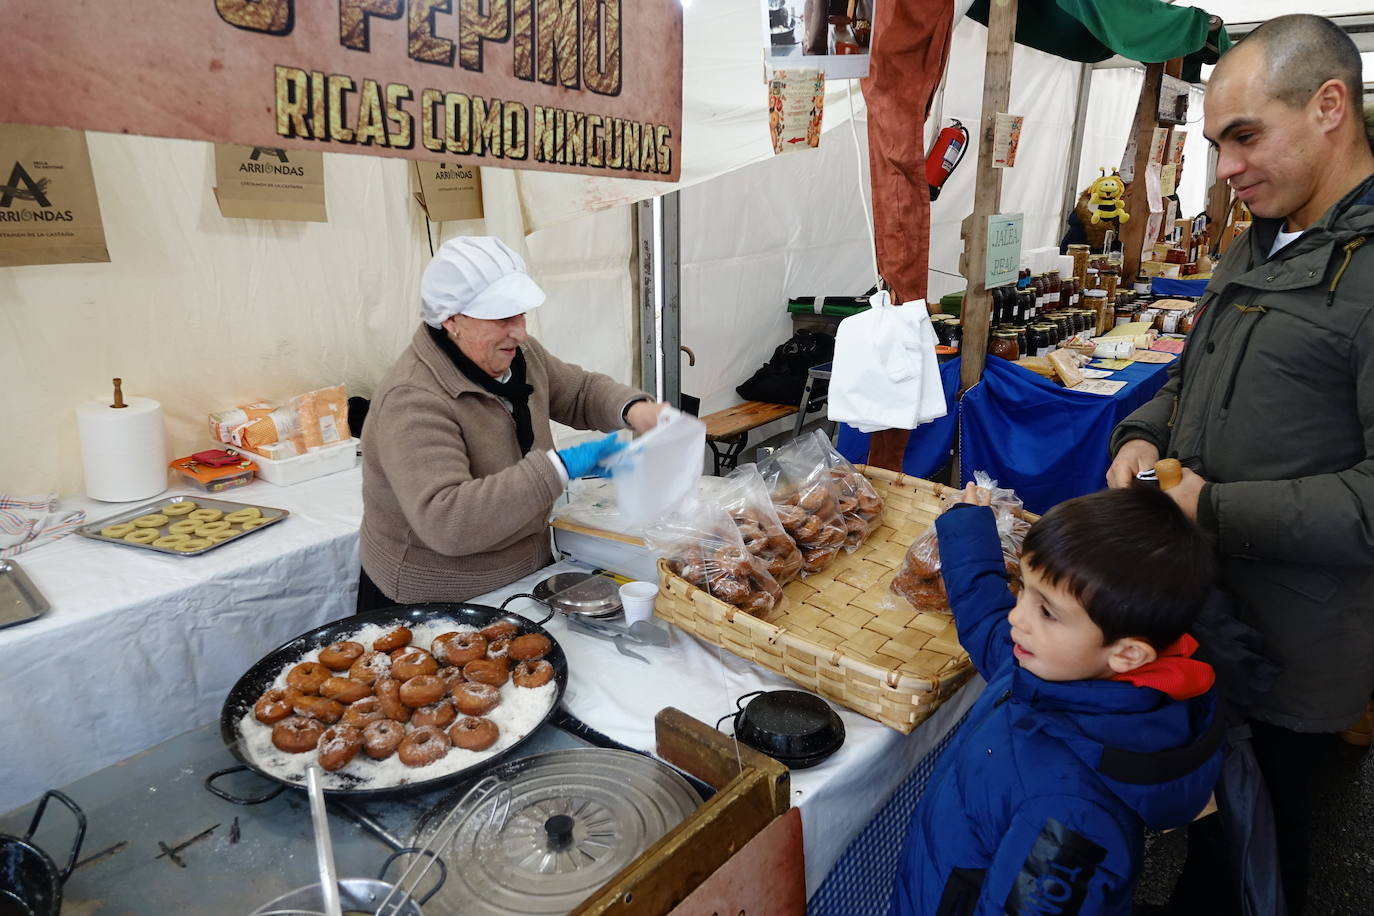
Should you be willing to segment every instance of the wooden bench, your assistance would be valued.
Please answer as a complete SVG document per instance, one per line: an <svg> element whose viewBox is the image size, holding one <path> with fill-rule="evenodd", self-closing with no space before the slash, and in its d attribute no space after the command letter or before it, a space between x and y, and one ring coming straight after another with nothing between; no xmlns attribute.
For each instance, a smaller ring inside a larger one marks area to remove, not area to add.
<svg viewBox="0 0 1374 916"><path fill-rule="evenodd" d="M749 431L779 419L798 413L798 406L777 404L757 401L748 401L700 418L707 426L706 439L714 457L714 473L718 476L735 468L746 445Z"/></svg>

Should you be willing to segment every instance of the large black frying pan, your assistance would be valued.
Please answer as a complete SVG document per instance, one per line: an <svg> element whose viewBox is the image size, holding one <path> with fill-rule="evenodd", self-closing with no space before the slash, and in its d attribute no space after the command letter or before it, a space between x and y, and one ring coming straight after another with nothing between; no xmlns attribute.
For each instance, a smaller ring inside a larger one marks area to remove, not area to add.
<svg viewBox="0 0 1374 916"><path fill-rule="evenodd" d="M57 916L61 908L62 886L74 869L86 829L85 813L66 795L56 790L49 790L42 796L27 831L23 837L0 834L0 913L22 916ZM66 866L60 869L42 849L32 843L31 839L38 827L50 798L55 798L68 808L77 819L77 830Z"/></svg>
<svg viewBox="0 0 1374 916"><path fill-rule="evenodd" d="M243 765L216 772L206 779L206 788L220 797L239 804L253 804L269 800L286 788L305 789L305 785L289 781L257 767L240 746L238 723L269 687L283 668L309 653L340 640L369 624L384 626L404 626L427 625L435 619L448 619L480 629L498 620L508 620L520 627L521 633L538 633L548 638L553 646L546 659L554 667L555 697L548 711L526 736L501 752L469 767L428 779L415 780L394 786L325 790L326 795L357 798L429 791L455 783L499 762L512 753L550 717L559 706L567 684L568 672L566 656L557 641L541 625L519 615L488 606L456 603L428 603L380 609L332 622L295 638L269 653L250 668L231 689L225 701L220 718L221 734L226 746ZM251 799L234 796L216 787L213 782L219 777L245 768L280 786L269 794Z"/></svg>

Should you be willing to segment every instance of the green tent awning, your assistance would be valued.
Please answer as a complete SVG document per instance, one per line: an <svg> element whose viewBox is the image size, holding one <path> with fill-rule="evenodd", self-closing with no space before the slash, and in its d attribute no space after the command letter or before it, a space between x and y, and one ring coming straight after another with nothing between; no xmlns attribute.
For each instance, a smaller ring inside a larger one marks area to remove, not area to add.
<svg viewBox="0 0 1374 916"><path fill-rule="evenodd" d="M1209 14L1203 9L1171 5L1160 0L1019 0L1015 42L1066 59L1089 63L1101 61L1118 54L1132 60L1148 63L1185 57L1183 78L1191 83L1199 81L1201 64L1215 61L1208 53ZM989 0L975 0L967 15L986 26L988 20ZM1214 54L1224 52L1232 44L1223 26L1215 37Z"/></svg>

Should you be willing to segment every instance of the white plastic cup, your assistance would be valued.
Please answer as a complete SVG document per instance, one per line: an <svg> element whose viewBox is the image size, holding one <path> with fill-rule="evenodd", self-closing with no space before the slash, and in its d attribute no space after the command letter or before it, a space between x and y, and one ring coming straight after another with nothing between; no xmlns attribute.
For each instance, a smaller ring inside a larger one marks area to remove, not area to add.
<svg viewBox="0 0 1374 916"><path fill-rule="evenodd" d="M646 581L632 581L620 586L619 593L626 624L630 625L638 621L651 620L653 616L654 602L658 592L658 583Z"/></svg>

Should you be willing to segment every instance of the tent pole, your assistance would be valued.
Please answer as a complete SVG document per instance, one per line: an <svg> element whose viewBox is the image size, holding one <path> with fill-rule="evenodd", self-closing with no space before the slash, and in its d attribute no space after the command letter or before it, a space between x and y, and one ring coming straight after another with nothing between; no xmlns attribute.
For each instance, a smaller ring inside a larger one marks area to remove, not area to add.
<svg viewBox="0 0 1374 916"><path fill-rule="evenodd" d="M961 234L965 243L960 268L968 285L961 313L964 330L961 352L960 394L980 380L985 363L991 299L985 284L988 217L999 213L1003 169L993 167L996 114L1008 112L1018 0L994 0L989 6L988 36L973 213L963 221Z"/></svg>
<svg viewBox="0 0 1374 916"><path fill-rule="evenodd" d="M634 335L636 342L632 373L640 388L675 406L679 405L681 388L680 346L680 193L675 191L659 197L640 201L634 205L632 230L635 242L631 265L635 288Z"/></svg>
<svg viewBox="0 0 1374 916"><path fill-rule="evenodd" d="M674 191L662 196L660 247L661 271L661 314L658 359L662 362L660 399L676 407L680 406L681 385L680 236L680 192Z"/></svg>
<svg viewBox="0 0 1374 916"><path fill-rule="evenodd" d="M654 226L653 199L645 199L634 204L633 225L635 245L631 258L631 269L635 288L634 329L636 344L634 355L634 377L638 388L650 392L657 392L657 355L658 349L655 302L656 293L655 274L655 261L658 248Z"/></svg>
<svg viewBox="0 0 1374 916"><path fill-rule="evenodd" d="M1080 80L1077 104L1070 136L1070 146L1067 160L1064 187L1064 194L1059 225L1066 230L1068 216L1075 210L1080 190L1077 185L1082 169L1082 158L1084 142L1083 133L1085 128L1094 68L1088 64L1082 64L1080 68Z"/></svg>

